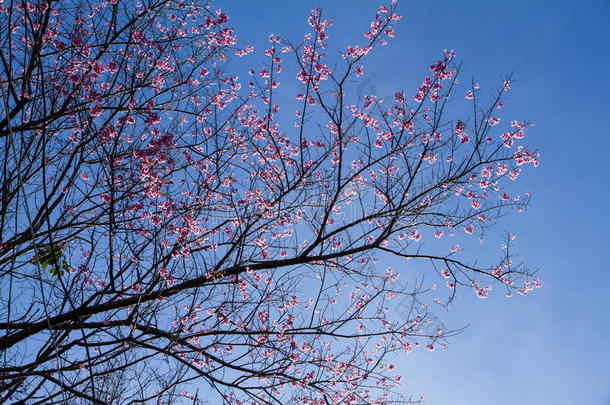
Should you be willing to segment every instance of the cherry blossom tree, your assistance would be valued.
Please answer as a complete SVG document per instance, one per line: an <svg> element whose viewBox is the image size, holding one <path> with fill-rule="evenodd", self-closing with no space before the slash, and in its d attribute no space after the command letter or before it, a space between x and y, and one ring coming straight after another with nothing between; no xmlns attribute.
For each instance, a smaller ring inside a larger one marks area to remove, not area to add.
<svg viewBox="0 0 610 405"><path fill-rule="evenodd" d="M237 76L234 71L254 48L239 42L226 14L196 0L86 1L0 0L0 43L2 114L0 118L0 140L2 144L0 220L0 346L1 354L0 399L14 403L230 403L377 404L411 400L398 387L402 379L392 362L415 349L443 347L449 335L424 304L431 286L412 279L409 284L385 263L392 257L422 262L430 279L442 280L441 306L451 301L459 287L485 298L493 285L524 294L540 284L527 267L514 263L510 234L494 263L481 264L458 246L493 228L501 215L526 208L529 195L517 196L510 185L525 165L538 165L538 154L521 144L530 122L500 122L500 109L511 84L507 77L488 104L483 105L478 84L458 91L459 69L453 51L445 51L422 83L384 99L375 94L355 95L368 58L394 35L394 26L399 19L395 4L379 7L365 35L333 57L327 46L332 24L317 8L308 16L308 34L298 43L270 35L264 64ZM278 94L291 94L298 106L296 115L277 106ZM448 116L448 103L469 105L463 116Z"/></svg>

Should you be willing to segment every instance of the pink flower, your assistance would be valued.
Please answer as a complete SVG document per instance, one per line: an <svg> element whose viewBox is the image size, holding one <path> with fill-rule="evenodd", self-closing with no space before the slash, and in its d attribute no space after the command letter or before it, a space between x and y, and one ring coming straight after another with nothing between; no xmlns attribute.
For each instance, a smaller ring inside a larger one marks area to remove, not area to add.
<svg viewBox="0 0 610 405"><path fill-rule="evenodd" d="M398 103L405 103L406 101L405 95L402 93L398 93L397 91L394 96L394 101Z"/></svg>
<svg viewBox="0 0 610 405"><path fill-rule="evenodd" d="M161 220L160 216L155 214L156 215L152 215L150 218L151 221L154 226L158 226L161 222Z"/></svg>
<svg viewBox="0 0 610 405"><path fill-rule="evenodd" d="M477 295L479 298L484 299L488 297L488 293L485 290L481 289L477 289Z"/></svg>
<svg viewBox="0 0 610 405"><path fill-rule="evenodd" d="M82 172L81 173L81 178L84 180L88 180L90 179L88 174L86 174L88 173L84 171Z"/></svg>
<svg viewBox="0 0 610 405"><path fill-rule="evenodd" d="M161 118L158 114L154 113L153 113L149 115L145 122L146 124L151 125L157 125L161 122Z"/></svg>
<svg viewBox="0 0 610 405"><path fill-rule="evenodd" d="M96 117L102 114L103 110L102 109L98 104L91 109L90 114L92 117Z"/></svg>

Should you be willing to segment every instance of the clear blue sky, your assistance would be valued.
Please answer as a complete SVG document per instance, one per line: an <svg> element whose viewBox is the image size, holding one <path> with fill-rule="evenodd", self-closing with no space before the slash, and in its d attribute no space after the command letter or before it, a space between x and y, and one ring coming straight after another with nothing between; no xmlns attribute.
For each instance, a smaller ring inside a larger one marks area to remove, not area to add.
<svg viewBox="0 0 610 405"><path fill-rule="evenodd" d="M474 77L490 90L495 89L500 75L514 72L516 78L505 116L536 121L536 128L529 132L530 144L538 147L542 154L541 166L520 178L522 184L534 192L530 211L502 223L499 230L517 231L520 258L539 270L544 287L525 297L504 298L500 293L483 302L468 294L461 296L448 314L443 314L446 324L455 327L471 324L466 331L452 340L448 350L412 354L400 361L405 389L424 397L431 405L529 405L610 405L610 266L607 261L610 223L607 207L610 200L610 126L607 121L610 116L610 0L498 1L450 0L401 1L399 11L404 17L396 29L396 39L369 60L366 75L375 74L375 86L381 96L397 88L414 89L431 64L445 48L455 49L464 67L462 81ZM329 34L342 44L361 35L376 8L376 1L315 1L217 2L230 15L242 44L253 44L258 52L264 48L269 32L299 41L306 29L305 19L313 5L322 5L324 15L335 17L335 25Z"/></svg>

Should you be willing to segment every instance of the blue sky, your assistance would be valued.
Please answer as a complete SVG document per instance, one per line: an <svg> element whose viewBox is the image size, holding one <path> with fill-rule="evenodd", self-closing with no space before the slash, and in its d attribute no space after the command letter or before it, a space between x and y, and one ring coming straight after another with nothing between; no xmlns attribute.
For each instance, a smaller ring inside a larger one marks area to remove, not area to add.
<svg viewBox="0 0 610 405"><path fill-rule="evenodd" d="M606 207L610 198L608 158L610 147L610 101L610 0L577 1L451 1L445 0L401 1L399 11L404 17L397 27L395 40L369 58L366 71L380 96L402 88L414 90L430 65L445 48L454 49L463 65L462 81L473 77L491 92L498 85L500 76L514 72L514 82L504 117L536 121L536 127L529 132L529 142L542 152L541 167L525 172L519 183L533 192L532 205L526 214L512 216L500 224L499 231L516 231L520 259L539 269L544 287L525 297L506 298L499 293L484 301L464 293L443 318L452 327L470 325L462 334L453 338L447 351L418 352L400 360L405 389L424 397L431 405L577 404L610 405L610 293L610 267L606 260L610 222ZM362 0L317 2L217 2L230 15L242 44L253 44L258 51L263 50L269 32L299 41L307 29L305 21L312 6L321 5L324 15L336 18L330 36L342 45L360 38L378 3Z"/></svg>

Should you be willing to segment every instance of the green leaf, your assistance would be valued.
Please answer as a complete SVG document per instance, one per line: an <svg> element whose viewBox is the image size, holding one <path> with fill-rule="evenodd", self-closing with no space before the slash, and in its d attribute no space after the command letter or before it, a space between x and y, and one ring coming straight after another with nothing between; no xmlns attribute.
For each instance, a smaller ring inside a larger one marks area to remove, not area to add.
<svg viewBox="0 0 610 405"><path fill-rule="evenodd" d="M61 248L57 245L53 246L50 244L44 244L38 250L38 252L32 261L35 264L40 264L45 271L49 266L51 267L49 271L51 276L61 277L65 271L69 270L69 266Z"/></svg>

